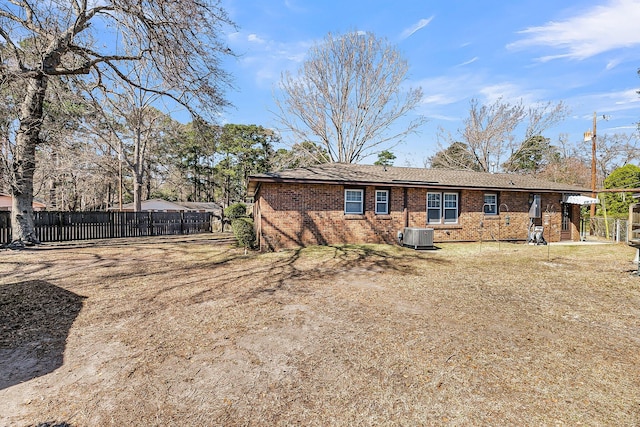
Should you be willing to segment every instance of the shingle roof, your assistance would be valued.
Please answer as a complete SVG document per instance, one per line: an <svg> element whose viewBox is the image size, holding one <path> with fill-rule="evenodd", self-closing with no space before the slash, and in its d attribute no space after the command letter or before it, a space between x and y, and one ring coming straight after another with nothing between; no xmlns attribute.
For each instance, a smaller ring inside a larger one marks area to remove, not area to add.
<svg viewBox="0 0 640 427"><path fill-rule="evenodd" d="M172 202L161 199L150 199L141 201L143 210L147 209L149 205L157 205L155 209L172 210L180 211L183 210L203 210L216 212L222 209L217 203L209 202L184 202L180 201ZM122 210L134 210L134 203L129 203L122 206ZM112 207L113 211L117 209L117 207Z"/></svg>
<svg viewBox="0 0 640 427"><path fill-rule="evenodd" d="M559 192L584 193L591 191L577 186L543 180L526 175L499 173L488 173L459 170L396 167L337 163L330 163L319 165L282 171L251 175L249 179L249 195L254 194L259 182L292 182L350 184L445 188L466 189L486 189L520 191Z"/></svg>
<svg viewBox="0 0 640 427"><path fill-rule="evenodd" d="M222 210L222 207L218 204L214 202L175 202L181 205L190 209L218 211Z"/></svg>

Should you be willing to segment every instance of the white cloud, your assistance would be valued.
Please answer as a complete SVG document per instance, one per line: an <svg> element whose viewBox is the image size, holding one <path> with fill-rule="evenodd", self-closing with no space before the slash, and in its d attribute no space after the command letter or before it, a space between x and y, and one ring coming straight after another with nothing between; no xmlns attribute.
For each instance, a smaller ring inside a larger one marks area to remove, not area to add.
<svg viewBox="0 0 640 427"><path fill-rule="evenodd" d="M237 43L241 36L241 33L239 32L234 32L232 33L231 33L227 36L230 43Z"/></svg>
<svg viewBox="0 0 640 427"><path fill-rule="evenodd" d="M611 127L606 130L615 132L620 131L627 133L625 132L630 131L631 134L637 130L637 126L635 125L630 125L626 126L619 126Z"/></svg>
<svg viewBox="0 0 640 427"><path fill-rule="evenodd" d="M637 111L640 106L640 99L634 89L627 89L618 91L610 91L580 95L567 99L566 103L574 114L572 118L582 122L586 129L591 122L594 110L598 115L598 119L605 115L609 126L607 132L617 127L634 126L638 119Z"/></svg>
<svg viewBox="0 0 640 427"><path fill-rule="evenodd" d="M409 37L415 33L416 32L425 27L432 21L434 17L433 16L425 19L421 19L416 23L410 27L407 28L401 33L400 38L403 40Z"/></svg>
<svg viewBox="0 0 640 427"><path fill-rule="evenodd" d="M619 59L615 59L609 61L606 66L606 70L610 70L614 68L621 63L621 60Z"/></svg>
<svg viewBox="0 0 640 427"><path fill-rule="evenodd" d="M600 93L583 95L584 96L573 98L576 100L584 104L592 106L592 108L599 112L607 112L630 109L633 108L638 108L640 101L635 89L625 89L627 90L613 91L609 91Z"/></svg>
<svg viewBox="0 0 640 427"><path fill-rule="evenodd" d="M469 98L473 91L472 87L478 84L477 77L467 74L451 76L449 75L423 79L417 82L414 86L420 86L425 94L422 100L421 104L427 106L440 106L449 105Z"/></svg>
<svg viewBox="0 0 640 427"><path fill-rule="evenodd" d="M254 43L264 44L265 42L265 41L255 34L249 34L247 37L247 41Z"/></svg>
<svg viewBox="0 0 640 427"><path fill-rule="evenodd" d="M508 102L513 104L518 103L521 101L526 105L533 105L540 99L536 94L530 91L528 92L516 84L508 82L499 83L481 87L478 92L483 96L487 104L492 104L500 99L504 102Z"/></svg>
<svg viewBox="0 0 640 427"><path fill-rule="evenodd" d="M614 92L611 95L616 98L615 105L620 106L624 106L630 108L637 108L640 103L640 99L636 90L634 89L629 89L624 91Z"/></svg>
<svg viewBox="0 0 640 427"><path fill-rule="evenodd" d="M306 9L300 5L298 1L290 0L285 0L284 2L284 6L291 11L297 13L302 13L306 12Z"/></svg>
<svg viewBox="0 0 640 427"><path fill-rule="evenodd" d="M474 98L478 98L482 104L491 104L501 98L504 102L517 103L521 101L527 105L532 105L545 97L541 92L525 88L513 82L505 81L493 81L482 73L469 74L469 73L452 76L443 76L417 81L416 86L422 87L424 94L421 104L424 107L440 107L454 104Z"/></svg>
<svg viewBox="0 0 640 427"><path fill-rule="evenodd" d="M428 116L430 119L449 122L458 122L460 119L460 117L456 115L448 115L436 114L432 114Z"/></svg>
<svg viewBox="0 0 640 427"><path fill-rule="evenodd" d="M640 44L640 31L638 31L638 22L640 22L640 0L611 0L606 4L593 7L580 14L563 21L551 22L541 26L530 27L520 32L525 38L508 45L509 49L521 49L536 46L545 46L557 49L563 53L543 56L538 59L544 62L560 58L565 58L581 60L609 51L616 49L635 46Z"/></svg>
<svg viewBox="0 0 640 427"><path fill-rule="evenodd" d="M305 58L309 48L313 45L314 41L283 42L259 36L255 33L232 33L228 39L233 51L240 53L238 64L253 75L255 84L261 88L271 87L279 78L282 72L286 70L293 71Z"/></svg>
<svg viewBox="0 0 640 427"><path fill-rule="evenodd" d="M446 105L451 104L456 102L457 100L456 98L447 94L442 93L432 94L433 95L424 96L421 101L422 104L437 105Z"/></svg>
<svg viewBox="0 0 640 427"><path fill-rule="evenodd" d="M480 58L476 56L469 60L459 64L454 67L460 67L465 66L471 64L475 62Z"/></svg>

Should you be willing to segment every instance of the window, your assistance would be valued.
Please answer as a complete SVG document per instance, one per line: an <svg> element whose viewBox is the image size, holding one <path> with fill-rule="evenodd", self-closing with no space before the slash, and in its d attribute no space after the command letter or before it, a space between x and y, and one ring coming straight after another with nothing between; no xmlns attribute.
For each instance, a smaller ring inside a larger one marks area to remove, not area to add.
<svg viewBox="0 0 640 427"><path fill-rule="evenodd" d="M444 193L444 223L457 223L458 215L458 193Z"/></svg>
<svg viewBox="0 0 640 427"><path fill-rule="evenodd" d="M497 195L495 194L484 194L484 203L483 210L485 215L497 215Z"/></svg>
<svg viewBox="0 0 640 427"><path fill-rule="evenodd" d="M427 224L438 224L442 223L449 224L458 222L458 193L427 193Z"/></svg>
<svg viewBox="0 0 640 427"><path fill-rule="evenodd" d="M375 195L376 199L375 206L375 214L382 214L384 215L389 213L389 190L376 190Z"/></svg>
<svg viewBox="0 0 640 427"><path fill-rule="evenodd" d="M440 223L441 221L441 193L427 193L427 224Z"/></svg>
<svg viewBox="0 0 640 427"><path fill-rule="evenodd" d="M346 189L345 192L345 214L363 214L363 196L364 190L360 189Z"/></svg>

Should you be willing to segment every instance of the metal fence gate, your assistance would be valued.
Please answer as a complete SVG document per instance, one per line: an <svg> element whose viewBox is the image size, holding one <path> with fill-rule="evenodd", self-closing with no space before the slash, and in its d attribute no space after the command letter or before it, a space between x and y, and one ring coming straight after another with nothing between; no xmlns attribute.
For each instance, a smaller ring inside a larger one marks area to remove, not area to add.
<svg viewBox="0 0 640 427"><path fill-rule="evenodd" d="M584 218L581 225L582 231L584 236L594 236L607 239L616 242L628 243L629 239L628 232L628 220L623 219L607 218L606 220L603 218Z"/></svg>

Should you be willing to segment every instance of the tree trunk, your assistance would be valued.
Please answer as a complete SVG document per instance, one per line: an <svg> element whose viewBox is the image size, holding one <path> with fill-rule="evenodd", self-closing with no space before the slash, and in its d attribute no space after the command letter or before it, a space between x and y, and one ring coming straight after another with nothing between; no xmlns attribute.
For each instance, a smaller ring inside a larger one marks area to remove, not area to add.
<svg viewBox="0 0 640 427"><path fill-rule="evenodd" d="M151 171L151 162L147 160L147 164L145 168L146 172L146 200L150 200L152 192Z"/></svg>
<svg viewBox="0 0 640 427"><path fill-rule="evenodd" d="M134 152L133 154L135 162L132 169L133 175L133 186L134 200L134 211L138 212L142 211L141 206L144 175L144 151L142 145L142 138L140 126L141 124L141 114L140 110L136 110L137 126L135 130Z"/></svg>
<svg viewBox="0 0 640 427"><path fill-rule="evenodd" d="M142 173L135 169L134 174L134 178L133 182L134 186L134 208L135 212L142 212L141 204L142 200L143 178Z"/></svg>
<svg viewBox="0 0 640 427"><path fill-rule="evenodd" d="M43 105L48 81L46 76L42 75L28 80L26 94L21 107L20 124L16 137L16 151L12 169L13 175L13 184L10 191L13 197L11 217L13 242L21 242L25 244L35 244L39 243L35 230L33 219L33 181L35 169L35 156L36 148L40 140L40 133L43 115Z"/></svg>

